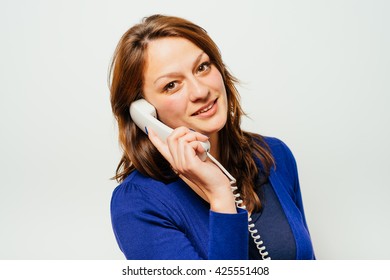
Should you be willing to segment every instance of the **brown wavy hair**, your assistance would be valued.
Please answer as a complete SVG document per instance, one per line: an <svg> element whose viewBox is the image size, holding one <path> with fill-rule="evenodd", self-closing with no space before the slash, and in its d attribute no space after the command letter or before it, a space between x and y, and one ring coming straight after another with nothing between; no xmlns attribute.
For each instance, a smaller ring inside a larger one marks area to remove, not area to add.
<svg viewBox="0 0 390 280"><path fill-rule="evenodd" d="M132 171L137 170L143 174L167 183L178 179L177 175L172 171L170 165L149 140L147 136L138 128L132 120L129 113L129 107L132 102L143 97L143 77L145 65L145 58L149 41L166 37L179 37L187 39L204 51L210 58L211 62L221 73L226 89L228 106L227 123L219 132L219 144L222 148L219 157L221 164L236 178L240 193L248 210L253 211L259 210L261 206L260 200L255 191L255 185L262 184L267 180L270 169L274 162L270 150L262 136L244 131L240 129L241 117L244 113L239 102L239 94L235 86L238 81L225 67L219 49L204 29L187 20L176 17L160 15L153 15L143 19L142 22L130 28L121 38L115 50L109 73L112 111L118 123L119 133L119 141L123 150L123 154L116 170L116 175L112 178L121 183ZM257 167L255 160L261 160L261 169Z"/></svg>

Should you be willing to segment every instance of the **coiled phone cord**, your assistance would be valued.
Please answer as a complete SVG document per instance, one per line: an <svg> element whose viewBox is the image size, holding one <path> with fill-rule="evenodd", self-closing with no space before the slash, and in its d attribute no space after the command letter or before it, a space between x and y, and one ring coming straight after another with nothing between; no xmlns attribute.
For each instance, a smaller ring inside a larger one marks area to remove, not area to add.
<svg viewBox="0 0 390 280"><path fill-rule="evenodd" d="M207 155L213 163L217 165L221 170L228 178L230 182L231 189L235 198L235 203L237 208L244 209L246 210L246 206L243 204L243 200L241 199L240 194L237 190L239 189L236 185L236 180L218 161L208 152L207 151ZM260 234L256 234L259 232L258 231L255 227L255 225L252 221L252 219L249 215L248 220L248 230L250 233L263 260L271 260L271 258L262 240L261 239Z"/></svg>

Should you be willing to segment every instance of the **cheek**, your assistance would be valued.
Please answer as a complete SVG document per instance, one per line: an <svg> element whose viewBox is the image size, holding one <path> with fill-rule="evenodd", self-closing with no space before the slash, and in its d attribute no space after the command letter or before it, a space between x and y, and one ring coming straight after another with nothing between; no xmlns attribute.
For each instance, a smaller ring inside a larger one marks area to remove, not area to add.
<svg viewBox="0 0 390 280"><path fill-rule="evenodd" d="M209 85L215 90L222 94L223 94L226 100L226 90L222 76L220 72L216 69L212 72L210 74L210 81Z"/></svg>
<svg viewBox="0 0 390 280"><path fill-rule="evenodd" d="M171 127L175 127L179 126L180 118L184 115L185 111L183 104L180 100L171 99L169 100L165 100L159 103L160 106L157 109L158 117L162 122Z"/></svg>
<svg viewBox="0 0 390 280"><path fill-rule="evenodd" d="M211 73L210 72L209 79L209 85L216 90L217 90L220 92L224 92L225 90L225 88L221 73L220 73L215 67Z"/></svg>

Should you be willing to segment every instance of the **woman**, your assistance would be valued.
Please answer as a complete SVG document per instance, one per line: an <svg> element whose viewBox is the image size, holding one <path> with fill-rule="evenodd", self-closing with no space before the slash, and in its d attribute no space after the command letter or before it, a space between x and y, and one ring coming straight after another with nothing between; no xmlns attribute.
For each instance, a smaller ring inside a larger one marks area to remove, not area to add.
<svg viewBox="0 0 390 280"><path fill-rule="evenodd" d="M111 213L114 232L120 248L128 259L260 259L270 257L274 259L313 259L314 255L304 215L295 161L288 147L279 140L240 130L240 122L243 112L239 103L239 95L235 87L236 80L226 68L216 45L202 28L184 19L153 14L128 30L122 37L116 49L111 67L111 105L119 127L119 139L124 152L118 166L115 178L121 183L114 191L111 203ZM160 121L175 129L165 142L151 128L147 128L148 136L136 126L129 113L129 105L137 99L145 99L155 107ZM209 159L202 161L199 155L205 151L200 141L210 141L210 154L220 162L234 177L246 210L237 207L228 177ZM248 231L248 213L266 246L256 246Z"/></svg>

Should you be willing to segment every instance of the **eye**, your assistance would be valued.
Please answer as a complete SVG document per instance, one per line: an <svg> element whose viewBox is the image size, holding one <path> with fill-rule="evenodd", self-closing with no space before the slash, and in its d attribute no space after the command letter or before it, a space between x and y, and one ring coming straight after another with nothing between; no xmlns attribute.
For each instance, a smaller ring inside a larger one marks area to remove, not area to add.
<svg viewBox="0 0 390 280"><path fill-rule="evenodd" d="M171 81L173 82L169 82L168 84L164 85L166 86L162 89L166 92L172 91L176 88L177 84L177 82L175 81Z"/></svg>
<svg viewBox="0 0 390 280"><path fill-rule="evenodd" d="M204 62L198 66L197 71L198 72L204 72L210 69L211 65L211 63L209 62Z"/></svg>

